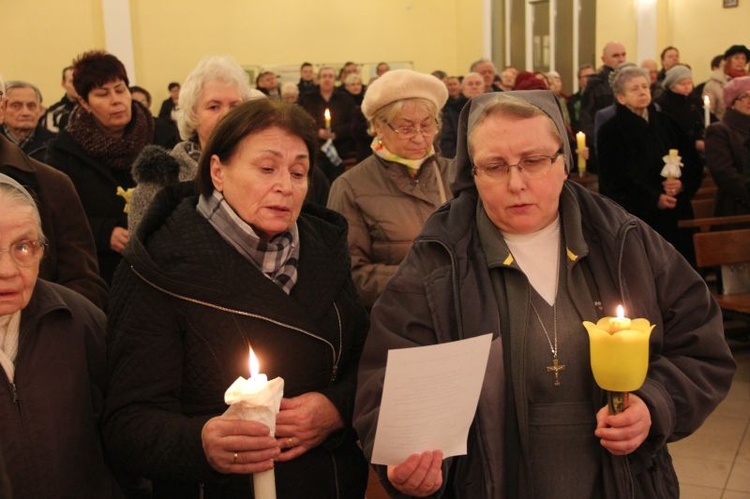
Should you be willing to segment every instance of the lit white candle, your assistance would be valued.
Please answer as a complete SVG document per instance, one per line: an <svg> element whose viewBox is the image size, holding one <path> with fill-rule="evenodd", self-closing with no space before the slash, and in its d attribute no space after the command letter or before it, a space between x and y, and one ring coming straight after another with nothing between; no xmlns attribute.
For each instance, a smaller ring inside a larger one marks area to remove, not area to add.
<svg viewBox="0 0 750 499"><path fill-rule="evenodd" d="M225 392L225 402L230 406L224 415L237 415L240 419L258 421L269 427L271 436L275 435L275 419L279 409L283 391L284 380L278 377L268 381L266 374L260 373L259 361L250 347L249 352L249 361L250 379L239 377ZM254 495L255 499L276 499L276 490L274 469L253 474Z"/></svg>
<svg viewBox="0 0 750 499"><path fill-rule="evenodd" d="M331 130L331 113L330 111L327 107L324 112L325 124L327 132L330 134Z"/></svg>
<svg viewBox="0 0 750 499"><path fill-rule="evenodd" d="M586 174L586 160L583 155L583 151L586 147L586 137L584 132L577 132L576 135L577 150L578 164L578 168L579 176L582 177Z"/></svg>
<svg viewBox="0 0 750 499"><path fill-rule="evenodd" d="M711 104L709 95L704 95L703 99L704 105L704 127L706 128L709 126L710 122L710 108Z"/></svg>

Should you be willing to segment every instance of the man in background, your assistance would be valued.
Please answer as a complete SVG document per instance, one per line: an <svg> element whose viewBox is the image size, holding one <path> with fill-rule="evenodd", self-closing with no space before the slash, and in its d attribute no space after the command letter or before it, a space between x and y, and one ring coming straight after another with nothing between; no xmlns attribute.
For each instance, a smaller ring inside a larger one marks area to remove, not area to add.
<svg viewBox="0 0 750 499"><path fill-rule="evenodd" d="M29 156L39 161L43 161L45 156L48 142L57 135L38 124L43 113L41 91L35 86L30 83L21 81L11 81L6 84L5 98L1 101L4 115L4 120L0 131L6 138L18 146Z"/></svg>
<svg viewBox="0 0 750 499"><path fill-rule="evenodd" d="M588 79L596 73L594 66L590 64L585 64L580 66L577 73L578 83L578 91L571 95L567 101L568 110L571 122L570 122L573 133L581 131L580 123L581 105L581 101L583 93L587 85Z"/></svg>
<svg viewBox="0 0 750 499"><path fill-rule="evenodd" d="M586 135L586 145L593 153L595 144L594 127L594 118L597 111L611 105L615 99L609 83L610 75L619 65L627 61L626 49L622 43L615 41L610 41L603 47L601 58L603 65L599 72L589 77L585 90L582 94L580 116L580 127ZM591 154L588 164L589 171L598 172L595 155Z"/></svg>
<svg viewBox="0 0 750 499"><path fill-rule="evenodd" d="M300 68L300 79L297 85L299 90L300 95L310 92L316 92L317 87L314 68L312 64L308 62L303 62Z"/></svg>
<svg viewBox="0 0 750 499"><path fill-rule="evenodd" d="M43 119L46 128L50 131L56 133L67 125L68 116L78 102L78 96L73 85L73 66L68 66L63 69L61 85L65 92L62 98L48 109Z"/></svg>
<svg viewBox="0 0 750 499"><path fill-rule="evenodd" d="M480 74L483 78L485 90L484 91L485 93L490 92L502 91L502 89L495 84L496 71L494 63L488 59L483 58L476 61L470 66L470 72L475 72Z"/></svg>

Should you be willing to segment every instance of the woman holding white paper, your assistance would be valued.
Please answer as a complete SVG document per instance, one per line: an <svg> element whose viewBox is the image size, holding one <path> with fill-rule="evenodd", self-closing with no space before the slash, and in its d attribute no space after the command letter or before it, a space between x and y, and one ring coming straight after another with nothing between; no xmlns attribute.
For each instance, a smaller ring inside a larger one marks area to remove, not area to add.
<svg viewBox="0 0 750 499"><path fill-rule="evenodd" d="M366 329L366 313L358 301L349 272L344 218L331 211L304 203L317 149L314 122L300 107L264 99L238 105L219 122L201 155L197 181L198 193L183 186L170 187L156 196L149 217L127 249L113 286L110 313L109 380L104 429L107 450L122 474L151 479L155 498L253 498L250 474L274 468L277 498L363 497L367 470L351 424L356 368ZM248 378L248 343L252 348L267 379L284 378L284 392L273 438L267 425L225 416L225 391L239 377Z"/></svg>
<svg viewBox="0 0 750 499"><path fill-rule="evenodd" d="M567 179L573 158L559 106L550 92L533 90L484 94L469 101L460 117L453 199L431 216L401 266L373 307L369 332L360 363L354 421L366 456L372 456L389 350L444 343L493 334L481 392L468 437L466 454L445 459L434 449L414 449L407 461L377 468L391 494L469 499L604 498L678 498L679 488L666 444L693 433L728 392L735 365L723 335L720 311L702 280L672 246L641 221L606 199ZM588 338L582 322L612 314L621 303L630 316L647 318L656 326L651 335L647 377L642 387L630 394L630 405L620 414L610 414L592 375Z"/></svg>

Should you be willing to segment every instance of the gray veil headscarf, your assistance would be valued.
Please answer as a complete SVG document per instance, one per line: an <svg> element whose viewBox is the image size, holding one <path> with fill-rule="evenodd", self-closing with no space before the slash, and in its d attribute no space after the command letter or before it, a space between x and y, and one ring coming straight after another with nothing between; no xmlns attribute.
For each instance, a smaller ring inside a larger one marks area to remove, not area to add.
<svg viewBox="0 0 750 499"><path fill-rule="evenodd" d="M464 106L459 118L457 149L455 164L456 175L451 186L454 196L458 197L459 193L468 189L476 189L472 172L473 164L468 148L468 133L473 129L485 108L489 105L500 100L509 99L519 99L527 102L538 108L551 118L558 130L562 139L566 172L571 170L572 160L571 151L567 133L559 103L552 92L545 90L526 90L522 91L496 92L483 94L473 98Z"/></svg>
<svg viewBox="0 0 750 499"><path fill-rule="evenodd" d="M30 200L36 208L36 203L32 195L21 184L11 177L4 174L0 174L0 184L9 186L14 188L19 191Z"/></svg>

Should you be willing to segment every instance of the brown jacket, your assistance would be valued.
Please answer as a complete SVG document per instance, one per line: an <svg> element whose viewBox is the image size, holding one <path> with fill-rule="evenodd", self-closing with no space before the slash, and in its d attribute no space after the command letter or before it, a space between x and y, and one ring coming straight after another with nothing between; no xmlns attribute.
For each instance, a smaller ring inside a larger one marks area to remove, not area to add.
<svg viewBox="0 0 750 499"><path fill-rule="evenodd" d="M351 260L353 281L363 303L368 309L372 306L410 249L414 238L418 235L428 217L445 201L452 198L450 187L452 164L450 160L433 156L422 165L416 178L410 178L405 166L384 160L372 155L333 181L327 206L345 216L349 226L348 243ZM437 180L436 165L442 181L445 199L442 200Z"/></svg>
<svg viewBox="0 0 750 499"><path fill-rule="evenodd" d="M106 306L108 291L106 285L99 274L93 238L79 198L71 181L66 175L45 164L41 163L26 156L23 151L4 137L0 137L0 172L13 178L26 187L36 198L44 233L50 243L41 264L39 277L60 284L80 293L102 309Z"/></svg>

